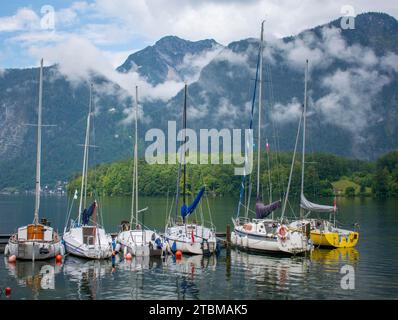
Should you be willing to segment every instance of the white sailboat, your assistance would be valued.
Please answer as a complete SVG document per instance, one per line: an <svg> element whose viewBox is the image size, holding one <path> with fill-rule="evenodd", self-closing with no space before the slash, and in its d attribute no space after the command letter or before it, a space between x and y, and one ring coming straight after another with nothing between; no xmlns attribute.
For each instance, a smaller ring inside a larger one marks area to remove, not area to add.
<svg viewBox="0 0 398 320"><path fill-rule="evenodd" d="M135 123L135 137L134 150L132 195L131 218L129 224L122 224L122 230L117 237L117 242L119 243L124 254L130 253L135 256L161 256L164 249L162 237L154 231L146 229L140 222L138 217L139 213L148 209L146 208L139 210L138 207L138 123L138 87L136 87ZM135 225L134 229L130 228Z"/></svg>
<svg viewBox="0 0 398 320"><path fill-rule="evenodd" d="M281 206L281 201L276 201L267 205L262 202L260 191L260 167L261 145L261 122L262 100L262 72L263 50L263 42L264 20L261 25L261 35L259 49L258 65L256 75L256 81L254 89L254 96L252 102L252 119L253 121L253 109L255 97L257 81L257 76L259 83L258 121L257 178L256 215L256 219L248 219L248 210L246 210L246 217L240 217L240 210L244 188L244 179L242 183L241 195L239 203L237 218L233 220L234 230L231 234L231 241L237 248L245 250L267 253L277 253L298 254L311 250L312 247L307 236L302 232L296 228L292 228L274 219L265 218L270 214ZM252 129L252 121L250 123L250 129Z"/></svg>
<svg viewBox="0 0 398 320"><path fill-rule="evenodd" d="M98 207L97 200L94 201L89 208L86 207L87 189L88 161L90 142L90 127L92 112L92 84L90 87L90 95L89 110L87 118L86 134L85 138L83 162L82 177L79 206L78 217L76 221L70 220L69 229L67 224L64 231L63 240L67 252L80 257L92 259L105 259L111 257L112 253L112 239L111 235L106 233L105 229L97 223L97 216L96 212ZM91 225L90 223L90 217L93 217ZM82 211L83 207L87 208ZM75 192L75 199L77 196Z"/></svg>
<svg viewBox="0 0 398 320"><path fill-rule="evenodd" d="M32 260L42 260L55 257L60 254L63 255L64 249L61 243L61 239L56 231L45 223L39 223L40 195L41 189L40 185L41 171L41 139L42 117L42 102L43 80L43 58L40 65L39 88L38 120L37 127L37 148L35 202L34 218L33 223L26 226L19 227L17 232L11 236L5 250L5 254L10 256L15 255L17 259Z"/></svg>
<svg viewBox="0 0 398 320"><path fill-rule="evenodd" d="M172 252L180 251L184 253L201 255L202 254L211 254L215 252L217 243L214 226L210 228L205 226L202 220L202 224L192 223L187 223L186 219L195 209L204 193L205 188L203 186L190 206L186 206L186 158L185 151L187 140L186 132L187 104L187 85L185 85L184 96L183 123L184 145L184 151L180 155L180 167L178 173L177 184L175 216L172 220L170 216L166 226L164 236ZM177 221L179 202L181 170L181 162L183 162L183 205L181 208L182 223Z"/></svg>

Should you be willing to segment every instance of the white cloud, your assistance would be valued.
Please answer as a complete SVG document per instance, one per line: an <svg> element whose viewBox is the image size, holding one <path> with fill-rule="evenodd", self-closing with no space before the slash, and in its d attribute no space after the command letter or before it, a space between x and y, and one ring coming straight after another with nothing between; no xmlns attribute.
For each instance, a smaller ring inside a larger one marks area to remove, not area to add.
<svg viewBox="0 0 398 320"><path fill-rule="evenodd" d="M381 64L382 68L389 72L393 71L398 73L398 55L390 52L385 57L381 58Z"/></svg>
<svg viewBox="0 0 398 320"><path fill-rule="evenodd" d="M159 0L148 1L142 0L131 1L121 0L96 0L92 7L100 16L114 18L120 23L127 25L136 32L143 35L152 41L166 35L173 34L187 39L196 40L207 38L214 38L219 42L225 44L237 39L252 37L258 37L261 20L266 19L265 30L267 37L272 36L280 37L293 35L303 30L326 23L340 16L342 7L347 4L346 0L326 1L302 0L299 5L292 5L290 1L270 0L232 1L220 1L212 0L202 1L188 0L183 2L176 0L170 0L166 2ZM398 8L392 1L351 0L349 4L354 8L356 14L372 11L383 11L398 17Z"/></svg>
<svg viewBox="0 0 398 320"><path fill-rule="evenodd" d="M75 36L71 36L68 40L57 45L53 46L43 47L30 46L30 52L37 58L44 57L46 63L57 64L59 71L69 79L73 83L78 83L88 81L93 74L97 74L106 78L134 96L134 89L137 84L140 88L140 95L143 100L151 100L156 99L167 100L176 95L183 87L183 83L175 81L167 81L159 85L153 86L140 77L137 72L132 72L124 74L115 71L114 67L107 57L95 46L89 41L83 38ZM115 94L113 85L106 88L110 94Z"/></svg>
<svg viewBox="0 0 398 320"><path fill-rule="evenodd" d="M15 15L7 17L0 17L0 32L11 32L30 29L35 29L39 28L40 24L40 20L38 16L32 9L26 8L20 8Z"/></svg>
<svg viewBox="0 0 398 320"><path fill-rule="evenodd" d="M129 49L131 50L115 51L102 50L102 53L112 65L114 68L115 69L124 63L128 56L133 53L139 50L136 49Z"/></svg>
<svg viewBox="0 0 398 320"><path fill-rule="evenodd" d="M297 98L293 98L290 102L285 105L280 103L275 103L275 104L272 109L271 116L273 120L283 123L294 121L297 121L300 117L302 113L302 105L298 100Z"/></svg>
<svg viewBox="0 0 398 320"><path fill-rule="evenodd" d="M183 80L189 84L198 80L201 70L220 53L223 49L223 47L219 45L215 45L210 49L202 52L198 54L189 54L185 55L183 61L181 65L175 68L180 71L184 71L188 74Z"/></svg>
<svg viewBox="0 0 398 320"><path fill-rule="evenodd" d="M322 80L322 85L329 93L317 100L315 105L328 121L351 131L354 133L360 133L368 124L372 120L372 106L374 98L379 94L383 87L390 82L390 78L381 74L375 70L371 70L351 68L344 71L339 69L330 76L326 77Z"/></svg>

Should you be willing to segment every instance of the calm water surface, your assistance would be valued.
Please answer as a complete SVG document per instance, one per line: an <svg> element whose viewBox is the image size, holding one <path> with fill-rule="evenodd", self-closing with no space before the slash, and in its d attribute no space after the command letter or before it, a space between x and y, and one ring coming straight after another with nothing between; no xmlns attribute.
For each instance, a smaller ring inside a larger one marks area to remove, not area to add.
<svg viewBox="0 0 398 320"><path fill-rule="evenodd" d="M181 261L175 261L171 256L164 259L135 258L129 262L118 259L113 269L111 261L89 261L67 256L62 265L56 265L54 261L18 262L14 265L8 263L4 256L0 254L0 288L8 286L13 289L11 299L217 299L392 299L398 299L398 199L380 201L367 199L340 199L338 220L345 224L360 223L360 241L355 249L317 249L308 257L282 257L255 255L232 250L223 250L218 257L184 256ZM8 196L0 195L0 233L11 233L20 225L30 223L33 217L34 197L29 195ZM130 198L105 198L101 200L104 224L108 231L117 231L121 221L129 218ZM46 216L59 231L63 230L67 209L68 198L64 197L50 196L41 198L41 215ZM145 224L159 230L163 229L166 216L166 204L173 199L141 197L140 207L149 207L144 219ZM212 219L218 230L224 231L236 209L236 199L228 198L209 199ZM355 290L345 290L341 289L341 268L345 265L352 266L355 272ZM210 220L206 201L203 201L205 219ZM3 294L0 299L5 299Z"/></svg>

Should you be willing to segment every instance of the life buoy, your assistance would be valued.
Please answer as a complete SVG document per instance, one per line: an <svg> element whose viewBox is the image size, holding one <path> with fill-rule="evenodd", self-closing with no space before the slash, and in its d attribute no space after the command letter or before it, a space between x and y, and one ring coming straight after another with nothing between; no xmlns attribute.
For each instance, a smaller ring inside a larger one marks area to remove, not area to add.
<svg viewBox="0 0 398 320"><path fill-rule="evenodd" d="M288 232L287 228L283 225L281 226L280 226L277 232L278 237L283 241L286 240L287 236L287 232Z"/></svg>

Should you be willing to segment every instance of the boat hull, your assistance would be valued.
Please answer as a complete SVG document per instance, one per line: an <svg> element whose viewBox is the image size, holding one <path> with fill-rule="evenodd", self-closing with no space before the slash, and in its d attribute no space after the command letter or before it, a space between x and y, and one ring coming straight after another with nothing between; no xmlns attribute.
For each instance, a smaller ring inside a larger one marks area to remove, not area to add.
<svg viewBox="0 0 398 320"><path fill-rule="evenodd" d="M150 230L128 230L119 233L117 237L117 241L120 245L121 249L124 254L130 253L134 256L161 256L163 251L163 242L160 236L154 232ZM155 243L157 239L158 243Z"/></svg>
<svg viewBox="0 0 398 320"><path fill-rule="evenodd" d="M65 247L67 253L80 257L90 259L106 259L112 257L112 239L110 235L105 233L104 229L98 227L98 233L96 233L97 236L94 243L90 244L86 243L83 238L83 234L82 227L75 227L77 228L72 228L67 232L63 235L63 240Z"/></svg>
<svg viewBox="0 0 398 320"><path fill-rule="evenodd" d="M60 254L63 255L64 249L61 241L46 242L44 241L14 241L10 240L5 251L6 255L15 255L17 259L24 260L44 260L52 258Z"/></svg>
<svg viewBox="0 0 398 320"><path fill-rule="evenodd" d="M213 254L215 251L216 246L216 242L214 241L209 241L204 243L204 244L197 242L181 241L183 240L176 239L172 237L168 237L167 239L170 248L175 248L175 251L180 251L184 253L195 255Z"/></svg>
<svg viewBox="0 0 398 320"><path fill-rule="evenodd" d="M342 235L338 232L322 232L319 230L311 230L311 239L315 246L339 248L350 248L355 247L359 239L359 233L352 231L347 234Z"/></svg>
<svg viewBox="0 0 398 320"><path fill-rule="evenodd" d="M265 231L264 225L269 224L276 224L273 222L268 222L257 221L241 225L235 225L235 229L231 234L231 241L234 246L242 250L259 252L260 253L273 253L288 254L292 255L305 253L311 251L313 247L311 242L302 232L289 230L286 235L286 237L281 238L275 233L270 233Z"/></svg>
<svg viewBox="0 0 398 320"><path fill-rule="evenodd" d="M355 247L358 242L359 238L359 232L355 231L348 230L335 227L330 221L321 219L306 219L302 220L298 220L291 223L291 225L301 229L303 225L308 224L310 225L310 237L312 241L316 247L340 248L350 248Z"/></svg>
<svg viewBox="0 0 398 320"><path fill-rule="evenodd" d="M215 253L217 245L217 241L214 232L208 228L198 225L193 224L189 225L174 226L166 229L165 236L166 241L168 245L170 251L180 251L184 253L195 255L202 255L211 254Z"/></svg>

